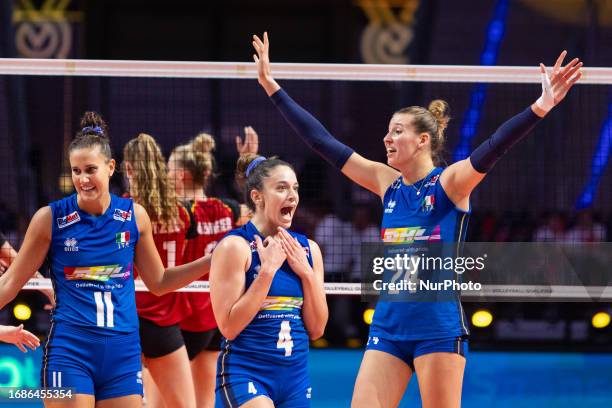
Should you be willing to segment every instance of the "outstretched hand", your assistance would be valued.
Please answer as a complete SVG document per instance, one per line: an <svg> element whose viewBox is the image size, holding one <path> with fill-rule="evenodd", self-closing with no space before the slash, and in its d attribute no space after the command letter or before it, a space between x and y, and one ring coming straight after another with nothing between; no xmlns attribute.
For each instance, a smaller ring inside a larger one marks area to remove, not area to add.
<svg viewBox="0 0 612 408"><path fill-rule="evenodd" d="M9 343L13 344L19 348L23 353L27 352L26 346L32 350L34 350L40 345L40 341L35 335L28 331L23 328L23 323L19 326L0 326L0 340Z"/></svg>
<svg viewBox="0 0 612 408"><path fill-rule="evenodd" d="M264 88L269 96L281 88L272 77L269 55L269 41L267 32L264 32L263 37L263 42L257 35L253 35L253 39L252 43L256 53L252 55L257 67L258 79L259 84Z"/></svg>
<svg viewBox="0 0 612 408"><path fill-rule="evenodd" d="M578 58L574 58L566 65L562 67L563 62L568 52L564 50L557 59L549 76L549 74L544 64L540 63L540 71L542 79L542 94L539 99L535 102L535 106L541 110L541 113L545 114L564 99L570 89L582 76L580 69L584 64Z"/></svg>
<svg viewBox="0 0 612 408"><path fill-rule="evenodd" d="M258 135L254 129L254 128L250 126L246 126L244 129L245 138L243 143L241 136L236 136L235 140L236 142L236 148L239 155L242 156L248 154L258 154L259 140Z"/></svg>

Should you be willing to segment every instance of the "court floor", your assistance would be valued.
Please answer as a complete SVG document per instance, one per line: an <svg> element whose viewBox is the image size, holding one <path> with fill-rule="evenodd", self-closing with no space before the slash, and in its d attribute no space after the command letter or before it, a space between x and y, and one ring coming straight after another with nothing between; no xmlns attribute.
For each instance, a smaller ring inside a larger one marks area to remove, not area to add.
<svg viewBox="0 0 612 408"><path fill-rule="evenodd" d="M499 408L592 408L612 408L612 354L496 352L473 352L469 353L464 385L462 408L494 407ZM362 350L314 349L310 355L310 366L313 390L313 408L340 408L349 406L354 382L362 355ZM39 373L42 354L40 349L23 355L13 346L1 344L0 349L0 387L39 387ZM417 385L413 380L400 407L420 407ZM0 399L0 407L39 407L43 404L18 403Z"/></svg>
<svg viewBox="0 0 612 408"><path fill-rule="evenodd" d="M464 384L462 408L494 407L499 408L569 408L612 407L612 354L495 352L469 352ZM328 408L349 407L354 380L361 360L361 351L345 350L312 350L311 355L311 376L313 384L313 407ZM400 407L421 407L416 380L412 381Z"/></svg>

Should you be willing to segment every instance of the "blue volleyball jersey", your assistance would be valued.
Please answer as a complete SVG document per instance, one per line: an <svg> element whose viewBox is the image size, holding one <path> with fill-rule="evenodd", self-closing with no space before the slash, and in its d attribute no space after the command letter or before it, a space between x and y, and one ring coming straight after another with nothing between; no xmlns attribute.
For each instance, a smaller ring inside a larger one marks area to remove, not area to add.
<svg viewBox="0 0 612 408"><path fill-rule="evenodd" d="M50 204L53 216L52 236L49 254L51 269L51 277L56 295L57 303L52 315L52 322L79 327L102 334L129 333L138 331L138 322L136 309L133 270L134 249L139 237L132 200L111 195L110 207L101 216L93 216L79 209L76 194Z"/></svg>
<svg viewBox="0 0 612 408"><path fill-rule="evenodd" d="M274 276L268 295L258 313L245 329L232 341L224 340L219 363L231 376L231 363L238 359L238 355L246 357L250 360L254 359L266 365L293 365L306 362L309 346L309 338L304 326L302 318L303 292L301 280L291 269L286 261ZM254 237L258 235L264 239L253 224L249 222L242 227L229 232L227 236L235 235L244 238L250 245L252 256L251 264L246 273L246 290L250 287L256 277L260 267L260 261ZM307 253L308 261L312 265L308 239L303 235L288 231L291 235L297 239Z"/></svg>
<svg viewBox="0 0 612 408"><path fill-rule="evenodd" d="M381 228L381 235L385 243L417 245L424 242L456 243L457 246L464 241L470 212L459 210L446 194L440 183L441 168L435 168L429 175L412 185L405 184L401 176L388 187L383 199L384 210ZM459 298L452 296L453 300L437 301L397 301L393 302L381 300L377 304L370 331L370 336L396 340L420 340L467 335L469 331Z"/></svg>

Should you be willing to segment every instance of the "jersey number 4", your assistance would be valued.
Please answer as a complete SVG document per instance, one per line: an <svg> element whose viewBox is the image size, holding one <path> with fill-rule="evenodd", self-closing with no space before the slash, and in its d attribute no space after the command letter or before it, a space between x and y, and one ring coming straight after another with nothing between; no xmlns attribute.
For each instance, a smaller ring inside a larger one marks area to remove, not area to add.
<svg viewBox="0 0 612 408"><path fill-rule="evenodd" d="M94 292L94 298L96 306L96 323L98 327L114 327L114 307L112 301L111 292Z"/></svg>
<svg viewBox="0 0 612 408"><path fill-rule="evenodd" d="M278 336L277 349L285 349L285 357L291 356L292 353L293 343L290 332L291 332L291 327L289 321L282 321L280 329Z"/></svg>

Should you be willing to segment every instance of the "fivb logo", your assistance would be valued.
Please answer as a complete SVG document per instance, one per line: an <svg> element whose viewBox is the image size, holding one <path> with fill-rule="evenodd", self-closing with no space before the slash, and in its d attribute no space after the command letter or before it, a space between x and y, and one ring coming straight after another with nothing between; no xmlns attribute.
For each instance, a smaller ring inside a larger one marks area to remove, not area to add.
<svg viewBox="0 0 612 408"><path fill-rule="evenodd" d="M60 229L67 227L80 221L80 217L77 211L75 211L65 216L60 218L56 218L58 227Z"/></svg>
<svg viewBox="0 0 612 408"><path fill-rule="evenodd" d="M127 221L131 221L132 217L132 212L119 209L114 209L113 218L116 220L124 222Z"/></svg>
<svg viewBox="0 0 612 408"><path fill-rule="evenodd" d="M78 252L78 241L74 238L67 238L64 242L65 248L64 246L64 251L67 252Z"/></svg>
<svg viewBox="0 0 612 408"><path fill-rule="evenodd" d="M116 243L119 249L121 249L129 247L130 241L130 233L129 231L125 231L116 234Z"/></svg>

